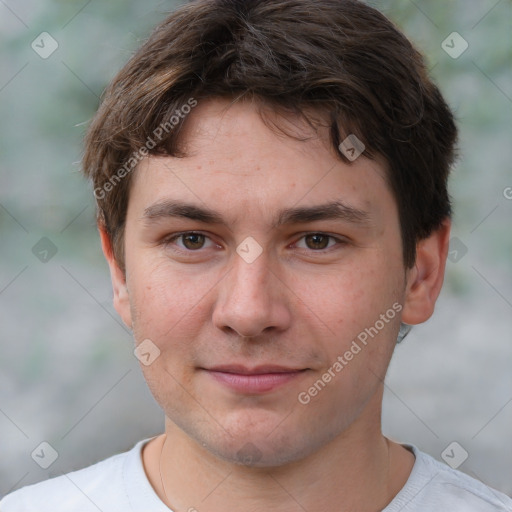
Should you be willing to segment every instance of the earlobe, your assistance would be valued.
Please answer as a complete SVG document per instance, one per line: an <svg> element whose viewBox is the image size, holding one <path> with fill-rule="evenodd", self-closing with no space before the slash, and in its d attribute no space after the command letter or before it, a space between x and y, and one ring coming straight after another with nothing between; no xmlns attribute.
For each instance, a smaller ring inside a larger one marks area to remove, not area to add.
<svg viewBox="0 0 512 512"><path fill-rule="evenodd" d="M108 264L110 271L113 290L113 303L116 310L121 317L124 323L130 328L132 328L132 321L128 290L126 282L126 277L115 258L110 235L108 234L104 225L98 222L98 228L103 252Z"/></svg>
<svg viewBox="0 0 512 512"><path fill-rule="evenodd" d="M447 256L448 252L451 221L447 218L438 229L427 238L418 242L416 249L416 261L414 267L407 272L407 283L402 318L402 322L412 325L424 322L430 318L432 314L443 283Z"/></svg>

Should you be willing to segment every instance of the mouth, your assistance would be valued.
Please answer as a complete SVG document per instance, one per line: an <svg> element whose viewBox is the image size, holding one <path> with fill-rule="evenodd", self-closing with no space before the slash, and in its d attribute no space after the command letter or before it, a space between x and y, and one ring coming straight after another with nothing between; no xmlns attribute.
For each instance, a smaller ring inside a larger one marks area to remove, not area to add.
<svg viewBox="0 0 512 512"><path fill-rule="evenodd" d="M210 377L217 382L233 391L244 394L256 394L267 393L293 381L309 370L307 368L299 369L273 365L265 365L249 368L242 365L226 365L209 368L201 368Z"/></svg>

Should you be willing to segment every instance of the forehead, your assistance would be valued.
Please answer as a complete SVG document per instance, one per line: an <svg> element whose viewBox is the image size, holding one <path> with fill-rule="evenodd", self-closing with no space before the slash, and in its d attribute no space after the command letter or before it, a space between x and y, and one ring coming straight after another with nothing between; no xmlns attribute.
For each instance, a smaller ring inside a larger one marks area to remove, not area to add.
<svg viewBox="0 0 512 512"><path fill-rule="evenodd" d="M238 211L238 215L280 209L284 206L316 204L340 200L353 208L378 214L387 203L394 203L386 178L386 163L379 159L371 160L361 156L349 164L342 162L329 140L329 128L326 122L314 129L297 116L282 117L266 110L262 113L259 105L248 101L233 103L220 99L209 99L199 103L186 119L180 137L186 156L182 158L151 156L140 163L134 175L130 195L130 206L136 207L139 212L167 199L175 199Z"/></svg>

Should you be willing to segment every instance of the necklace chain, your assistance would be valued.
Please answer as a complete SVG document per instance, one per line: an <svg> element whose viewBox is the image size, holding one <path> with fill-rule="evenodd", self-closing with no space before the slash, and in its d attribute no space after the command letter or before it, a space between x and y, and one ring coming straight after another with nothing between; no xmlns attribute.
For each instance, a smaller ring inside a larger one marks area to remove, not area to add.
<svg viewBox="0 0 512 512"><path fill-rule="evenodd" d="M169 501L167 496L163 479L162 474L162 456L167 438L166 434L163 435L165 436L164 441L160 454L159 461L159 469L161 485L165 499L165 503L168 507Z"/></svg>

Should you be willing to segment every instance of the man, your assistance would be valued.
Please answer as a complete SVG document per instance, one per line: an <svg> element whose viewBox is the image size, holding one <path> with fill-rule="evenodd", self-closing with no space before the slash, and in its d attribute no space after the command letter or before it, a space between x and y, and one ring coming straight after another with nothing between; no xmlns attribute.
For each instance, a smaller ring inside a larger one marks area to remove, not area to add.
<svg viewBox="0 0 512 512"><path fill-rule="evenodd" d="M443 281L449 239L451 206L446 188L457 132L449 109L427 74L421 57L404 36L380 13L356 0L314 0L238 1L197 0L169 15L111 83L85 140L84 171L94 184L102 246L111 271L115 308L133 332L145 380L166 415L165 433L91 467L21 489L0 502L1 511L156 511L295 510L384 511L512 511L510 498L420 452L416 447L391 441L382 435L380 421L384 378L397 340L432 315Z"/></svg>

